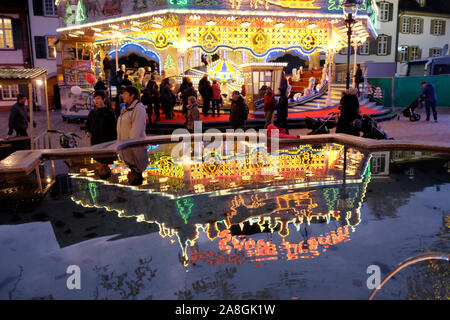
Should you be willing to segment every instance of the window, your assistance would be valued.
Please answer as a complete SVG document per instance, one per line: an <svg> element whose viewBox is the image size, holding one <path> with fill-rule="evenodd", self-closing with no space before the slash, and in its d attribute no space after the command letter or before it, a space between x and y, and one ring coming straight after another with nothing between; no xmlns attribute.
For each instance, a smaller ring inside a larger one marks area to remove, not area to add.
<svg viewBox="0 0 450 320"><path fill-rule="evenodd" d="M14 49L13 39L12 26L12 20L7 18L0 18L0 49Z"/></svg>
<svg viewBox="0 0 450 320"><path fill-rule="evenodd" d="M56 47L55 43L56 41L56 37L50 36L52 37L47 37L47 44L48 52L47 57L50 59L55 59L56 57Z"/></svg>
<svg viewBox="0 0 450 320"><path fill-rule="evenodd" d="M408 46L400 46L399 49L399 62L404 62L408 61L409 57L409 55Z"/></svg>
<svg viewBox="0 0 450 320"><path fill-rule="evenodd" d="M372 174L375 174L382 173L385 171L386 167L386 155L384 154L377 154L373 156L372 161Z"/></svg>
<svg viewBox="0 0 450 320"><path fill-rule="evenodd" d="M432 20L431 25L431 34L434 35L444 35L445 33L445 29L444 24L446 23L442 20Z"/></svg>
<svg viewBox="0 0 450 320"><path fill-rule="evenodd" d="M339 52L340 55L347 55L348 53L348 49L347 47L343 47Z"/></svg>
<svg viewBox="0 0 450 320"><path fill-rule="evenodd" d="M7 86L0 86L1 96L2 100L14 100L16 99L18 94L19 94L19 89L18 85L11 85Z"/></svg>
<svg viewBox="0 0 450 320"><path fill-rule="evenodd" d="M438 57L442 55L442 48L431 48L430 51L430 57Z"/></svg>
<svg viewBox="0 0 450 320"><path fill-rule="evenodd" d="M44 0L44 10L45 16L57 16L58 14L58 10L54 0Z"/></svg>
<svg viewBox="0 0 450 320"><path fill-rule="evenodd" d="M359 54L362 55L368 55L369 53L369 41L367 40L366 42L362 44L359 48Z"/></svg>
<svg viewBox="0 0 450 320"><path fill-rule="evenodd" d="M390 6L388 2L380 2L379 20L384 22L389 21L389 10Z"/></svg>
<svg viewBox="0 0 450 320"><path fill-rule="evenodd" d="M411 19L407 17L404 17L402 20L402 27L401 25L402 31L400 32L405 33L410 33L411 21Z"/></svg>
<svg viewBox="0 0 450 320"><path fill-rule="evenodd" d="M418 46L411 46L410 49L410 60L414 60L422 58L420 56L420 50Z"/></svg>
<svg viewBox="0 0 450 320"><path fill-rule="evenodd" d="M388 42L388 38L386 35L382 35L378 37L378 46L377 55L386 55L388 54L387 52Z"/></svg>
<svg viewBox="0 0 450 320"><path fill-rule="evenodd" d="M412 21L412 33L415 34L421 34L422 32L422 19L420 18L413 18Z"/></svg>

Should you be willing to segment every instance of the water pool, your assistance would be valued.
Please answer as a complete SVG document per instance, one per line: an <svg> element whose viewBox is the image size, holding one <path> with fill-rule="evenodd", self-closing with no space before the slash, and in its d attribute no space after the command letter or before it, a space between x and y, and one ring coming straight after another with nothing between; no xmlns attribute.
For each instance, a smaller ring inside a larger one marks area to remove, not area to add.
<svg viewBox="0 0 450 320"><path fill-rule="evenodd" d="M399 151L369 152L333 143L316 145L285 145L275 154L268 151L265 145L247 143L237 155L226 148L202 158L186 157L175 160L172 156L173 144L164 144L130 148L108 157L73 157L56 162L58 181L44 197L33 196L33 177L12 179L3 191L0 213L0 299L9 299L345 299L367 299L372 290L367 287L368 266L379 266L383 278L404 259L428 251L449 253L450 209L448 198L450 191L450 155L433 152ZM402 270L377 293L376 299L449 299L448 262L434 260L415 264ZM80 289L68 289L68 266L77 266L80 272ZM17 196L4 195L14 186Z"/></svg>

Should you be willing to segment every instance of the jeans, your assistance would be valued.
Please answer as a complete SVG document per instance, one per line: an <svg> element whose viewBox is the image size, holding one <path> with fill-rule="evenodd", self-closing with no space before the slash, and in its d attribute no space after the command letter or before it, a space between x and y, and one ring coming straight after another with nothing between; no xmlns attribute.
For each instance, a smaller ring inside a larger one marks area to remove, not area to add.
<svg viewBox="0 0 450 320"><path fill-rule="evenodd" d="M437 121L437 114L436 107L436 103L435 101L433 102L426 101L426 120L428 120L429 122L430 116L430 108L432 109L434 120Z"/></svg>
<svg viewBox="0 0 450 320"><path fill-rule="evenodd" d="M220 116L220 100L212 100L212 114L213 118L215 115L215 109L217 109L217 116Z"/></svg>
<svg viewBox="0 0 450 320"><path fill-rule="evenodd" d="M105 83L107 87L109 87L111 74L111 70L110 69L106 69L104 70L105 76L105 82L107 83Z"/></svg>

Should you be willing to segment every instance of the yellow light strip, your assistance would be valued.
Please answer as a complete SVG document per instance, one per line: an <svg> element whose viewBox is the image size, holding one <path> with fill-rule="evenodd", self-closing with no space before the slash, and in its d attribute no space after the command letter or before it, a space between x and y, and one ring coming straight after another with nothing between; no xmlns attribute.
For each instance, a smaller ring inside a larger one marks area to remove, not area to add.
<svg viewBox="0 0 450 320"><path fill-rule="evenodd" d="M139 14L99 21L76 26L59 28L55 31L62 32L74 30L82 28L94 27L95 26L133 20L145 17L169 14L171 13L176 14L185 14L204 15L209 14L231 16L235 15L240 16L262 16L266 17L269 16L274 17L317 18L328 18L333 19L338 18L342 21L342 14L305 13L295 12L274 12L272 11L268 12L264 11L220 10L202 10L180 9L163 9L165 10L151 11ZM365 19L370 23L370 19L368 15L361 15L356 18L361 21Z"/></svg>

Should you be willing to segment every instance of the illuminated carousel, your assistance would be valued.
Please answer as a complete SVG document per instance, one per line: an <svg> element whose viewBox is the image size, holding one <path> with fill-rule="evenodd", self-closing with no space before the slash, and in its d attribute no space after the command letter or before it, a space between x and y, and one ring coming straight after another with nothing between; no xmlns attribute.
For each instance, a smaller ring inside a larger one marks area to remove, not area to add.
<svg viewBox="0 0 450 320"><path fill-rule="evenodd" d="M114 68L114 61L118 66L120 58L135 55L144 58L152 69L167 76L200 76L206 72L235 89L246 82L241 69L242 65L263 64L287 53L298 56L307 61L310 69L320 69L320 55L345 44L347 39L342 12L342 0L229 0L225 1L211 0L98 0L59 0L58 7L60 26L58 30L58 51L61 57L58 74L63 97L71 86L90 87L90 74L101 74L101 63L106 53L110 53ZM358 10L353 36L363 42L370 37L377 37L373 22L376 15L376 5L370 0L363 0ZM210 57L208 66L201 62L203 53ZM144 66L135 63L127 68L135 68ZM219 58L212 61L213 54Z"/></svg>

